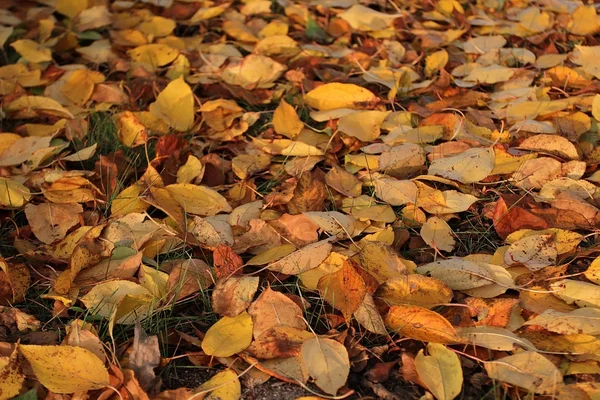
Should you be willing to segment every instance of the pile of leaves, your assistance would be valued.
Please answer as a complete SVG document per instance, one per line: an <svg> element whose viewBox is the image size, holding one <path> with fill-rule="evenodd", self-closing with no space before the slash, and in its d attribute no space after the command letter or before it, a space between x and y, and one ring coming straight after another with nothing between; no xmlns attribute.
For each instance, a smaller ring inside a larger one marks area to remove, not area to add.
<svg viewBox="0 0 600 400"><path fill-rule="evenodd" d="M600 63L600 19L595 5L576 0L431 0L198 1L182 0L0 0L0 99L2 107L0 138L0 399L224 399L251 398L251 387L279 380L302 386L308 393L329 398L369 395L381 398L524 398L600 399L600 252L597 235L600 224ZM183 364L214 372L191 387L160 386Z"/></svg>

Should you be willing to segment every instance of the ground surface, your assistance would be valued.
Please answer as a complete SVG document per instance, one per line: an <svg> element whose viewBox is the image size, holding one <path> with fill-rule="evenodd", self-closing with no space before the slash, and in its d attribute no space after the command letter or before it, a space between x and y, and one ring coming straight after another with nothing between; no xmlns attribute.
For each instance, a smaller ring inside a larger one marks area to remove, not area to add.
<svg viewBox="0 0 600 400"><path fill-rule="evenodd" d="M600 21L595 4L563 0L434 0L214 1L0 0L0 367L0 399L290 399L310 396L357 399L520 399L525 398L596 399L600 392L600 263L597 234L600 223L600 123Z"/></svg>

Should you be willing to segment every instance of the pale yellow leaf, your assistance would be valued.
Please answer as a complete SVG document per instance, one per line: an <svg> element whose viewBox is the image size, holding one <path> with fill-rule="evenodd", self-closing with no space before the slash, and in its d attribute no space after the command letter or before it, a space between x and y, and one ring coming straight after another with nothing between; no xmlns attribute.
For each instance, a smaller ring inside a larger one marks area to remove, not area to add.
<svg viewBox="0 0 600 400"><path fill-rule="evenodd" d="M268 265L269 270L291 275L297 275L312 269L318 267L321 262L327 258L332 248L331 240L327 239L306 246Z"/></svg>
<svg viewBox="0 0 600 400"><path fill-rule="evenodd" d="M567 313L551 310L547 310L526 322L525 325L538 325L543 327L549 331L561 334L577 334L600 335L600 310L595 308L581 308Z"/></svg>
<svg viewBox="0 0 600 400"><path fill-rule="evenodd" d="M340 343L331 339L315 337L304 342L301 348L301 357L303 363L311 377L315 380L315 384L325 392L331 395L335 395L340 388L345 385L350 369L350 364L346 348Z"/></svg>
<svg viewBox="0 0 600 400"><path fill-rule="evenodd" d="M430 165L428 173L431 175L437 175L464 183L471 183L480 181L488 176L492 171L494 167L495 157L494 150L487 148L472 148L457 155L436 159Z"/></svg>
<svg viewBox="0 0 600 400"><path fill-rule="evenodd" d="M566 302L568 304L576 304L581 307L591 307L600 308L600 286L595 284L571 279L564 279L566 280L557 281L551 284L552 294Z"/></svg>
<svg viewBox="0 0 600 400"><path fill-rule="evenodd" d="M214 190L208 187L184 183L177 183L165 187L168 191L187 213L205 216L215 215L221 212L232 212L231 207L223 196Z"/></svg>
<svg viewBox="0 0 600 400"><path fill-rule="evenodd" d="M36 42L32 40L28 39L21 39L13 42L9 45L12 47L24 58L31 63L39 63L48 62L52 60L52 53L51 49L47 48Z"/></svg>
<svg viewBox="0 0 600 400"><path fill-rule="evenodd" d="M428 343L427 348L428 356L425 355L423 349L420 350L415 359L415 369L420 379L431 393L439 400L451 400L460 394L462 388L463 380L462 366L458 357L454 352L448 349L444 345L436 343Z"/></svg>
<svg viewBox="0 0 600 400"><path fill-rule="evenodd" d="M178 169L177 174L177 184L188 183L198 183L202 178L204 174L205 168L198 158L192 155L189 155L185 164Z"/></svg>
<svg viewBox="0 0 600 400"><path fill-rule="evenodd" d="M521 338L514 333L507 329L491 326L477 326L475 327L467 327L457 328L458 335L471 345L482 347L493 350L504 351L514 351L515 344L528 350L536 350L534 345L527 339Z"/></svg>
<svg viewBox="0 0 600 400"><path fill-rule="evenodd" d="M544 394L552 394L557 387L563 385L563 379L559 370L552 362L542 355L533 351L526 351L520 353L493 361L485 362L484 366L490 378L505 383L517 386L530 392Z"/></svg>
<svg viewBox="0 0 600 400"><path fill-rule="evenodd" d="M420 231L420 234L422 238L427 244L433 248L449 252L453 250L456 243L453 234L452 230L448 224L442 219L438 217L430 217L423 225Z"/></svg>
<svg viewBox="0 0 600 400"><path fill-rule="evenodd" d="M365 142L370 142L376 140L380 134L380 128L383 122L389 113L389 111L358 111L342 116L338 122L338 129L345 134L356 138Z"/></svg>

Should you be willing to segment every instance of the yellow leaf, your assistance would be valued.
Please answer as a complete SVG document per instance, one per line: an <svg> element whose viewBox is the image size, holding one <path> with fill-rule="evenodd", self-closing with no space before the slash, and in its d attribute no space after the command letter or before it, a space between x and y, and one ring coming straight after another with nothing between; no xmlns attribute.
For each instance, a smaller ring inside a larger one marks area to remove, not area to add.
<svg viewBox="0 0 600 400"><path fill-rule="evenodd" d="M162 299L167 295L168 274L165 273L155 268L149 267L143 264L141 264L139 272L139 281L140 285L147 289L156 299Z"/></svg>
<svg viewBox="0 0 600 400"><path fill-rule="evenodd" d="M146 143L147 139L147 129L140 121L136 115L130 111L125 111L114 116L117 124L119 140L127 147L134 147Z"/></svg>
<svg viewBox="0 0 600 400"><path fill-rule="evenodd" d="M83 106L89 99L92 95L96 84L104 82L105 78L103 74L99 72L86 69L78 69L72 73L60 89L61 94L73 104L79 106Z"/></svg>
<svg viewBox="0 0 600 400"><path fill-rule="evenodd" d="M202 178L204 174L205 168L198 158L192 155L189 155L185 164L178 169L177 174L177 184L188 183L198 183Z"/></svg>
<svg viewBox="0 0 600 400"><path fill-rule="evenodd" d="M109 375L102 361L90 351L81 347L60 346L19 345L19 351L26 358L39 382L48 389L56 393L72 393L100 389L109 385Z"/></svg>
<svg viewBox="0 0 600 400"><path fill-rule="evenodd" d="M379 283L383 283L389 279L405 275L408 269L408 265L406 261L398 255L396 251L392 247L385 245L380 242L365 242L358 256L360 260L360 264L364 270L371 274Z"/></svg>
<svg viewBox="0 0 600 400"><path fill-rule="evenodd" d="M275 56L278 57L287 57L285 58L293 57L299 53L300 49L295 40L286 35L274 35L265 37L255 46L254 51L255 53L265 55L271 57Z"/></svg>
<svg viewBox="0 0 600 400"><path fill-rule="evenodd" d="M369 90L353 84L341 83L329 83L320 86L307 93L304 97L305 102L311 107L321 111L331 110L339 108L362 109L369 108L379 103L379 98Z"/></svg>
<svg viewBox="0 0 600 400"><path fill-rule="evenodd" d="M315 337L304 342L301 348L301 357L303 363L311 377L315 380L315 384L325 392L331 395L336 395L337 391L345 384L349 374L350 364L347 350L342 344L334 340L323 338Z"/></svg>
<svg viewBox="0 0 600 400"><path fill-rule="evenodd" d="M246 262L246 265L262 265L276 261L288 255L297 249L295 246L291 244L286 243L281 245L273 247L258 254Z"/></svg>
<svg viewBox="0 0 600 400"><path fill-rule="evenodd" d="M414 274L388 279L377 289L375 296L390 305L411 304L426 308L430 308L450 302L453 296L453 291L443 282L435 278Z"/></svg>
<svg viewBox="0 0 600 400"><path fill-rule="evenodd" d="M145 188L137 183L136 183L122 190L111 202L111 216L123 214L144 212L150 205L139 198Z"/></svg>
<svg viewBox="0 0 600 400"><path fill-rule="evenodd" d="M337 15L344 20L354 29L367 32L370 31L376 31L386 29L392 24L393 20L399 16L398 14L391 14L378 11L360 4L354 4L349 9Z"/></svg>
<svg viewBox="0 0 600 400"><path fill-rule="evenodd" d="M448 224L442 219L438 217L430 217L423 225L420 231L420 234L423 240L432 248L449 252L453 250L456 243L454 239L452 230Z"/></svg>
<svg viewBox="0 0 600 400"><path fill-rule="evenodd" d="M397 305L391 307L385 319L386 326L392 330L400 334L412 339L429 342L449 344L456 343L461 341L454 327L444 317L437 313L428 309L410 305Z"/></svg>
<svg viewBox="0 0 600 400"><path fill-rule="evenodd" d="M13 180L6 178L0 178L0 206L8 208L18 208L23 206L26 202L30 200L31 194L28 188L21 184Z"/></svg>
<svg viewBox="0 0 600 400"><path fill-rule="evenodd" d="M222 28L224 32L228 35L241 42L254 43L260 41L251 31L246 25L243 21L237 20L232 20L228 19L223 23ZM211 19L214 15L214 14L218 15L224 11L214 10L218 7L212 7L214 8L205 9L210 16ZM203 15L203 19L207 19Z"/></svg>
<svg viewBox="0 0 600 400"><path fill-rule="evenodd" d="M219 76L225 82L232 85L240 86L247 90L260 89L266 89L272 87L274 83L283 73L287 69L284 65L279 63L268 57L254 54L250 54L239 62L232 62L226 68L222 70Z"/></svg>
<svg viewBox="0 0 600 400"><path fill-rule="evenodd" d="M205 216L215 215L221 212L231 212L232 210L226 199L216 191L207 187L185 183L177 183L165 187L166 189L187 213Z"/></svg>
<svg viewBox="0 0 600 400"><path fill-rule="evenodd" d="M88 6L88 0L57 0L55 7L56 11L66 16L70 19L74 19L81 11L85 10Z"/></svg>
<svg viewBox="0 0 600 400"><path fill-rule="evenodd" d="M519 156L514 156L502 149L494 148L495 156L494 167L490 174L490 175L509 174L513 173L519 170L526 161L534 159L538 156L534 153L526 154Z"/></svg>
<svg viewBox="0 0 600 400"><path fill-rule="evenodd" d="M198 9L195 13L190 19L189 22L193 24L202 21L210 19L218 16L225 12L229 6L229 3L225 3L212 7L203 7ZM225 23L229 22L228 19Z"/></svg>
<svg viewBox="0 0 600 400"><path fill-rule="evenodd" d="M93 314L102 316L109 319L112 323L127 324L131 324L144 318L150 310L150 303L152 296L148 290L142 286L130 281L122 280L113 280L104 282L94 286L87 294L80 298L84 304ZM139 301L132 300L132 296L138 296Z"/></svg>
<svg viewBox="0 0 600 400"><path fill-rule="evenodd" d="M9 148L16 142L23 138L19 135L14 133L0 133L0 159L3 159L2 154L5 150Z"/></svg>
<svg viewBox="0 0 600 400"><path fill-rule="evenodd" d="M38 116L37 115L36 111L38 111L59 117L71 119L74 117L70 112L54 99L42 96L23 96L11 102L6 106L5 111L12 112L26 110L26 117Z"/></svg>
<svg viewBox="0 0 600 400"><path fill-rule="evenodd" d="M423 349L420 350L415 359L415 369L420 379L431 393L439 400L451 400L460 394L462 388L463 380L462 366L458 357L453 351L447 349L445 345L434 343L428 343L427 348L428 356L425 355Z"/></svg>
<svg viewBox="0 0 600 400"><path fill-rule="evenodd" d="M172 19L166 18L159 16L154 16L149 19L144 21L137 26L137 29L143 33L148 36L152 36L156 38L164 37L170 35L176 27L176 23Z"/></svg>
<svg viewBox="0 0 600 400"><path fill-rule="evenodd" d="M182 76L170 82L164 90L157 96L156 101L149 106L149 111L156 117L164 119L170 127L178 131L183 132L188 131L192 126L194 122L194 99L192 91L188 84L184 80Z"/></svg>
<svg viewBox="0 0 600 400"><path fill-rule="evenodd" d="M592 114L594 118L598 121L600 121L600 94L597 94L594 98L592 104Z"/></svg>
<svg viewBox="0 0 600 400"><path fill-rule="evenodd" d="M599 27L596 10L593 5L581 5L574 10L571 14L571 20L567 28L569 32L578 35L588 35L596 33Z"/></svg>
<svg viewBox="0 0 600 400"><path fill-rule="evenodd" d="M19 394L25 380L25 376L22 374L18 359L18 350L16 347L7 359L5 364L0 357L0 377L2 378L0 381L0 400L8 400L13 398Z"/></svg>
<svg viewBox="0 0 600 400"><path fill-rule="evenodd" d="M338 122L338 128L341 132L365 142L370 142L376 140L380 134L380 128L383 122L389 113L389 111L358 111L342 116Z"/></svg>
<svg viewBox="0 0 600 400"><path fill-rule="evenodd" d="M297 136L304 127L304 125L298 116L295 109L283 99L282 99L279 105L276 109L273 116L273 124L274 128L277 133L293 139Z"/></svg>
<svg viewBox="0 0 600 400"><path fill-rule="evenodd" d="M266 170L269 166L271 162L271 156L262 152L258 152L255 154L241 154L233 158L232 163L232 168L235 175L241 179L245 179L259 172Z"/></svg>
<svg viewBox="0 0 600 400"><path fill-rule="evenodd" d="M250 315L245 311L234 317L223 317L208 329L201 345L203 351L208 355L219 357L228 357L238 353L246 349L250 344L252 340L253 323Z"/></svg>
<svg viewBox="0 0 600 400"><path fill-rule="evenodd" d="M13 42L10 46L14 48L17 53L31 63L40 63L52 61L52 52L50 48L45 47L38 43L32 40L28 39L21 39Z"/></svg>
<svg viewBox="0 0 600 400"><path fill-rule="evenodd" d="M448 53L443 49L433 53L426 57L425 64L425 69L424 71L426 76L429 77L433 76L436 72L444 68L448 62L449 58Z"/></svg>
<svg viewBox="0 0 600 400"><path fill-rule="evenodd" d="M205 382L194 391L196 393L195 398L200 393L209 392L208 397L197 397L205 400L236 400L241 398L241 385L237 373L231 369L227 369L214 375L212 378Z"/></svg>
<svg viewBox="0 0 600 400"><path fill-rule="evenodd" d="M174 61L179 54L178 50L164 44L145 44L132 49L127 52L133 63L133 66L139 66L150 72L155 72L158 68L166 65Z"/></svg>

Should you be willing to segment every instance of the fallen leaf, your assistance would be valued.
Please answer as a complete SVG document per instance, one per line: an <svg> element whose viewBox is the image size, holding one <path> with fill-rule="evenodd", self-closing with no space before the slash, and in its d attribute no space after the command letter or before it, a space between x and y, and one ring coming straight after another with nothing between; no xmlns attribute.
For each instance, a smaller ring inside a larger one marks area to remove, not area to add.
<svg viewBox="0 0 600 400"><path fill-rule="evenodd" d="M104 388L109 385L109 375L103 363L98 357L88 350L80 347L61 346L19 345L19 351L28 361L36 378L42 385L56 393L71 393Z"/></svg>
<svg viewBox="0 0 600 400"><path fill-rule="evenodd" d="M323 299L325 300L335 308L341 311L347 321L349 321L352 314L358 310L363 301L367 291L364 281L351 262L345 261L341 269L331 274L321 277L317 286Z"/></svg>
<svg viewBox="0 0 600 400"><path fill-rule="evenodd" d="M311 377L315 380L315 384L322 390L331 395L336 395L338 391L345 383L350 371L350 365L348 357L348 353L344 346L338 342L330 339L315 337L304 342L301 348L301 357L303 363Z"/></svg>
<svg viewBox="0 0 600 400"><path fill-rule="evenodd" d="M553 393L557 386L562 386L562 375L553 363L545 357L538 353L533 351L526 351L520 353L493 361L486 362L484 365L489 377L521 388L534 393Z"/></svg>
<svg viewBox="0 0 600 400"><path fill-rule="evenodd" d="M252 333L253 325L251 316L245 311L232 318L226 316L222 318L209 328L202 342L202 350L208 355L219 357L229 357L246 349L250 344L252 340Z"/></svg>
<svg viewBox="0 0 600 400"><path fill-rule="evenodd" d="M412 339L434 343L453 344L461 341L454 327L443 317L439 314L421 307L410 305L396 305L391 307L385 319L386 326L390 329L400 334Z"/></svg>
<svg viewBox="0 0 600 400"><path fill-rule="evenodd" d="M268 288L260 294L257 300L252 303L248 309L248 313L252 316L253 324L253 332L254 338L260 337L262 333L270 329L278 327L288 327L297 328L302 330L306 329L306 324L303 316L303 312L297 304L282 293L274 291Z"/></svg>
<svg viewBox="0 0 600 400"><path fill-rule="evenodd" d="M442 344L434 343L429 343L427 346L428 355L425 355L423 350L420 350L415 359L415 368L421 380L437 399L453 399L459 395L462 389L463 381L463 376L461 364L457 355Z"/></svg>

